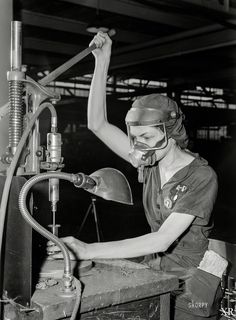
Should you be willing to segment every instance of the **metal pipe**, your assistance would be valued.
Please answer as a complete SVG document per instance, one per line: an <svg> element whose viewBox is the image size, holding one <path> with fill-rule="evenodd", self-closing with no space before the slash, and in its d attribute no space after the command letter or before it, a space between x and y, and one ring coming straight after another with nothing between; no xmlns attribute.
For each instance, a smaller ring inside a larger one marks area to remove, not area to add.
<svg viewBox="0 0 236 320"><path fill-rule="evenodd" d="M22 23L19 21L12 21L11 24L11 44L10 63L11 71L21 71L22 59Z"/></svg>
<svg viewBox="0 0 236 320"><path fill-rule="evenodd" d="M10 72L8 72L9 90L9 151L10 155L14 155L16 151L17 146L21 138L23 130L23 84L21 80L24 79L24 74L21 70L22 56L22 25L20 21L11 21L11 40L10 63Z"/></svg>

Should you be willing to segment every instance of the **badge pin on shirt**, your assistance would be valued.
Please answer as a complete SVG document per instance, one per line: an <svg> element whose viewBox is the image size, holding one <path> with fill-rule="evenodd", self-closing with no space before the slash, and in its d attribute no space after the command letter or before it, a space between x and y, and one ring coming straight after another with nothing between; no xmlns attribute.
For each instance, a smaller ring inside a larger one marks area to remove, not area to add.
<svg viewBox="0 0 236 320"><path fill-rule="evenodd" d="M180 184L171 190L170 191L170 197L165 197L164 201L164 205L167 209L171 209L172 208L174 204L177 200L179 196L187 191L187 186L185 185L180 185Z"/></svg>
<svg viewBox="0 0 236 320"><path fill-rule="evenodd" d="M165 197L164 201L164 205L167 209L171 209L173 205L172 201L169 197Z"/></svg>

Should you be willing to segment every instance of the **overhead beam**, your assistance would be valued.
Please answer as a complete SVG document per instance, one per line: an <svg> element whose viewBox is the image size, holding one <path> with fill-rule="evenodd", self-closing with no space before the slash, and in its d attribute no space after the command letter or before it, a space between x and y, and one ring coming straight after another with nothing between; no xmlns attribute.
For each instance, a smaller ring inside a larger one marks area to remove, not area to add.
<svg viewBox="0 0 236 320"><path fill-rule="evenodd" d="M191 39L189 32L185 32L177 35L175 40L172 35L172 41L169 42L169 37L162 38L152 43L152 45L146 47L144 44L140 46L140 50L119 50L112 52L112 59L110 67L110 71L113 72L119 71L119 69L131 68L150 61L167 60L168 58L181 57L190 53L194 53L216 48L236 45L236 31L232 30L219 29L218 31L216 26L215 28L209 29L210 33L206 34L197 35L196 29ZM182 74L180 78L173 77L175 83L172 84L178 85L185 84L187 80L196 83L203 83L221 81L224 79L232 79L236 73L232 68L217 70L214 74L206 71L202 73L202 69L198 74L191 75L191 69L187 74ZM61 79L93 72L94 62L90 62L88 61L75 67L62 75ZM62 63L57 60L51 59L51 66L45 57L42 59L35 59L39 65L43 62L45 67L52 69L52 66L57 66ZM31 64L30 62L34 60L31 56L31 60L28 60L30 57L24 54L25 63Z"/></svg>
<svg viewBox="0 0 236 320"><path fill-rule="evenodd" d="M224 0L221 2L218 0L210 0L212 1L206 0L179 0L183 3L192 5L218 12L223 13L225 13L236 17L236 10L230 5L230 1L228 0Z"/></svg>
<svg viewBox="0 0 236 320"><path fill-rule="evenodd" d="M150 46L142 46L138 49L125 52L113 51L110 66L110 71L115 71L122 68L127 68L149 62L167 59L175 57L179 57L190 54L218 48L236 45L236 31L232 30L220 29L220 30L206 34L197 35L193 37L182 38L177 36L175 41L173 37L171 42L166 42L161 39ZM92 72L94 64L87 62L80 66L79 75ZM66 77L72 77L76 72L76 67L64 75Z"/></svg>
<svg viewBox="0 0 236 320"><path fill-rule="evenodd" d="M28 10L23 9L22 11L21 9L21 14L23 25L27 25L40 27L55 30L74 33L77 34L81 34L88 35L88 32L86 30L87 23L79 21L70 19L62 18L52 15L48 15Z"/></svg>
<svg viewBox="0 0 236 320"><path fill-rule="evenodd" d="M203 51L236 45L236 30L223 30L214 32L207 34L202 35L187 39L183 39L177 40L171 43L166 43L162 45L153 46L148 48L141 49L135 52L130 52L122 55L114 56L113 57L111 66L111 70L114 70L118 68L125 67L142 63L150 61L156 61L161 59L165 59Z"/></svg>
<svg viewBox="0 0 236 320"><path fill-rule="evenodd" d="M131 45L123 47L116 49L115 54L120 54L122 53L134 51L146 48L164 44L167 43L173 43L178 40L193 38L194 37L203 35L222 30L225 28L219 24L213 24L208 26L207 26L189 30L162 37L151 40L144 43L131 44Z"/></svg>
<svg viewBox="0 0 236 320"><path fill-rule="evenodd" d="M82 21L63 18L51 15L48 15L27 10L22 10L21 15L23 24L33 26L50 29L50 30L54 30L72 33L84 35L92 38L92 36L86 29L88 23L82 22ZM141 32L137 32L116 28L116 34L114 37L115 40L121 42L128 43L145 42L153 39L153 36Z"/></svg>
<svg viewBox="0 0 236 320"><path fill-rule="evenodd" d="M153 22L180 28L183 29L192 28L196 27L200 25L206 24L206 20L202 19L198 17L190 17L184 14L174 14L166 11L154 10L144 5L134 1L128 0L118 1L120 0L108 0L110 1L103 0L99 0L99 9L102 10L127 16ZM98 4L97 0L60 0L87 7L96 9Z"/></svg>
<svg viewBox="0 0 236 320"><path fill-rule="evenodd" d="M154 48L163 45L173 43L173 44L178 41L185 39L190 39L193 37L200 36L209 33L217 32L223 30L223 27L217 24L206 27L200 28L188 31L181 32L177 34L160 38L150 41L143 43L135 44L123 47L117 49L112 52L112 57L114 56L125 57L126 54L131 54L133 58L139 50ZM33 55L27 55L27 51L25 55L24 55L26 63L29 64L33 63L35 66L37 62L38 65L46 65L41 63L42 59L41 58L33 60ZM93 65L86 63L82 65L84 66L80 66L80 75L86 73L93 71ZM69 77L74 75L69 71L65 74ZM138 60L136 64L141 64ZM130 67L129 63L126 67ZM136 60L132 58L131 60ZM114 65L112 64L111 68ZM52 64L55 65L55 63ZM115 63L114 66L115 69ZM144 57L145 59L145 54ZM157 57L158 59L158 54ZM74 68L73 71L74 73Z"/></svg>
<svg viewBox="0 0 236 320"><path fill-rule="evenodd" d="M212 21L214 21L226 26L226 27L236 29L236 9L232 7L230 1L228 0L219 1L219 0L181 0L177 1L185 8L186 11L187 7L193 11L195 11L196 15L201 14L201 16Z"/></svg>
<svg viewBox="0 0 236 320"><path fill-rule="evenodd" d="M168 65L168 59L164 64L162 63L160 67L160 71L154 78L148 71L148 67L145 75L145 69L142 73L142 77L152 80L157 80L161 81L163 77L168 78L168 85L175 87L179 87L185 88L190 85L218 85L223 88L231 86L231 88L235 87L236 75L236 67L221 67L214 71L214 70L209 71L204 68L199 67L199 71L197 73L196 70L192 73L189 63L186 65L186 69L179 75L178 69L176 73L171 77L167 71L167 74L163 73L163 68ZM55 68L59 65L65 62L62 58L53 59L52 57L48 58L44 56L39 55L28 54L28 53L24 55L24 63L31 65L35 60L39 64L36 68L31 70L31 76L35 78L36 76L34 74L41 70L51 70ZM67 79L71 76L79 75L87 73L93 73L94 63L83 63L74 68L70 70L64 75L62 75L61 79ZM129 68L129 74L136 74L138 77L138 72L135 72L134 66ZM118 74L122 74L124 71L117 70ZM51 67L54 65L54 68ZM139 69L141 68L137 66Z"/></svg>
<svg viewBox="0 0 236 320"><path fill-rule="evenodd" d="M69 56L77 54L79 52L85 48L78 45L76 45L55 41L53 41L29 37L25 37L23 41L23 45L24 49L29 49L42 51L47 52L51 52L57 54L64 54Z"/></svg>

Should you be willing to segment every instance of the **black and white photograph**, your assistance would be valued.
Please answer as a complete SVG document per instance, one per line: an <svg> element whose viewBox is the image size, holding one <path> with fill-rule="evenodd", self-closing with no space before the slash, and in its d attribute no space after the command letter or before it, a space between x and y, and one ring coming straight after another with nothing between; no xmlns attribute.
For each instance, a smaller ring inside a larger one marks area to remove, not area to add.
<svg viewBox="0 0 236 320"><path fill-rule="evenodd" d="M0 260L0 320L236 320L236 0L0 0Z"/></svg>

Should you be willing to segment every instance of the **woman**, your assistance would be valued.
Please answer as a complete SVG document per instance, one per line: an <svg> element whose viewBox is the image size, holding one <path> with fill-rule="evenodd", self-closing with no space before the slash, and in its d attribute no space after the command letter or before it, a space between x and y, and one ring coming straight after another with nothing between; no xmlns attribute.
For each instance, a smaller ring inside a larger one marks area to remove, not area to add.
<svg viewBox="0 0 236 320"><path fill-rule="evenodd" d="M175 298L175 319L201 319L216 312L217 308L212 308L216 300L215 295L220 282L221 273L216 275L209 270L204 270L204 266L209 265L208 260L218 259L208 251L208 235L212 228L211 215L217 192L217 178L215 172L210 168L205 160L187 150L186 150L188 139L182 122L183 114L175 102L167 97L156 94L145 96L135 100L126 117L128 135L108 122L106 111L106 81L110 59L112 42L107 34L100 32L93 39L97 47L93 52L95 59L95 69L92 81L88 103L88 128L94 132L110 149L137 168L139 181L143 183L143 202L147 219L151 228L151 232L142 236L124 240L90 244L84 243L73 237L67 237L63 239L70 249L74 258L83 260L101 258L129 258L159 253L159 258L152 260L150 264L157 269L166 271L187 270L192 270L185 292ZM192 293L196 285L196 280L203 279L203 288L197 287L197 291L204 291L205 295L200 298ZM205 303L204 308L196 308L195 302ZM61 257L60 252L53 257ZM202 269L197 269L201 261ZM56 249L52 244L51 251ZM202 299L196 302L192 299ZM208 255L203 258L207 250Z"/></svg>

